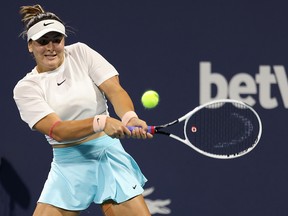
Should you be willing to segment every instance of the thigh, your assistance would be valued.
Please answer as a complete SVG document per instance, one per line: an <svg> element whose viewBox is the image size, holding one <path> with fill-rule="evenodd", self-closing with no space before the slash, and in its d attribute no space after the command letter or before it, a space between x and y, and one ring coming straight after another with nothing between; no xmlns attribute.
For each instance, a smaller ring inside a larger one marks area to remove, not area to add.
<svg viewBox="0 0 288 216"><path fill-rule="evenodd" d="M122 215L129 216L151 216L151 215L148 208L142 195L139 195L125 202L118 204L111 201L112 202L107 202L102 205L101 207L103 212L105 216L124 216Z"/></svg>
<svg viewBox="0 0 288 216"><path fill-rule="evenodd" d="M33 216L67 216L79 216L80 214L80 212L78 211L70 211L59 208L51 205L42 203L38 203L35 210L33 214Z"/></svg>

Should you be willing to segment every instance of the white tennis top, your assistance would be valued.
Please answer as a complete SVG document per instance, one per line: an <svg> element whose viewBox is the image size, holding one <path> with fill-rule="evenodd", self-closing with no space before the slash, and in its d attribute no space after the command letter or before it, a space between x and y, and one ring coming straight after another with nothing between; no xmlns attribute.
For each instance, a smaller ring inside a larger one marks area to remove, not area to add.
<svg viewBox="0 0 288 216"><path fill-rule="evenodd" d="M115 68L102 56L97 52L86 45L82 43L76 43L65 47L65 54L64 61L60 67L55 70L42 73L37 72L36 67L17 83L14 89L14 99L19 110L21 119L27 123L31 129L41 119L47 115L54 112L63 120L73 120L89 118L99 114L109 114L105 97L98 87L104 81L118 74ZM66 142L59 143L47 135L46 138L50 144L62 144Z"/></svg>

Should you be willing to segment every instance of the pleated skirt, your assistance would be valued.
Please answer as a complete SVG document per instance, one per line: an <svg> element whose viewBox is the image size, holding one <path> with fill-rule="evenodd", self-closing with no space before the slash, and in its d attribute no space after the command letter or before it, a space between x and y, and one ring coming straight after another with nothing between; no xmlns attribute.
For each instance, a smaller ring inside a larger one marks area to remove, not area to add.
<svg viewBox="0 0 288 216"><path fill-rule="evenodd" d="M143 193L143 186L147 180L141 171L135 160L126 152L118 139L113 139L107 135L84 143L79 145L65 148L53 148L53 160L51 164L51 168L38 202L50 204L57 207L69 210L84 210L92 203L100 204L107 200L113 200L118 203L123 202Z"/></svg>

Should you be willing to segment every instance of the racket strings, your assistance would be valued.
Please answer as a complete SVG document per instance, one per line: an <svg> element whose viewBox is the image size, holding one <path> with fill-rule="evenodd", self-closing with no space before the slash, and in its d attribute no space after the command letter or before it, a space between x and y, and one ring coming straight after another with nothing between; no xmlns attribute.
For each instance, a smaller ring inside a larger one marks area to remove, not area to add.
<svg viewBox="0 0 288 216"><path fill-rule="evenodd" d="M258 134L258 120L253 112L243 104L219 102L221 103L213 104L203 108L195 113L188 121L186 127L186 133L189 140L195 147L205 152L218 155L229 155L238 154L250 148L254 144ZM192 127L197 128L196 132L190 128Z"/></svg>

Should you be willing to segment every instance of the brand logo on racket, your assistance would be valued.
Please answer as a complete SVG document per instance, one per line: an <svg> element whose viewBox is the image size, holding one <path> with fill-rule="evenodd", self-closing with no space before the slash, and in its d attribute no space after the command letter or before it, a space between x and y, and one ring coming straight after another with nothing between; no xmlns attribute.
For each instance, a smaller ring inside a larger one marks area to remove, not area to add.
<svg viewBox="0 0 288 216"><path fill-rule="evenodd" d="M191 129L192 132L195 133L197 132L197 127L196 126L192 126Z"/></svg>
<svg viewBox="0 0 288 216"><path fill-rule="evenodd" d="M242 134L240 134L229 142L225 142L219 143L216 145L213 146L216 148L221 148L235 145L244 141L245 140L252 134L253 130L253 125L251 121L247 118L237 113L231 113L231 116L238 119L242 122L245 129Z"/></svg>

